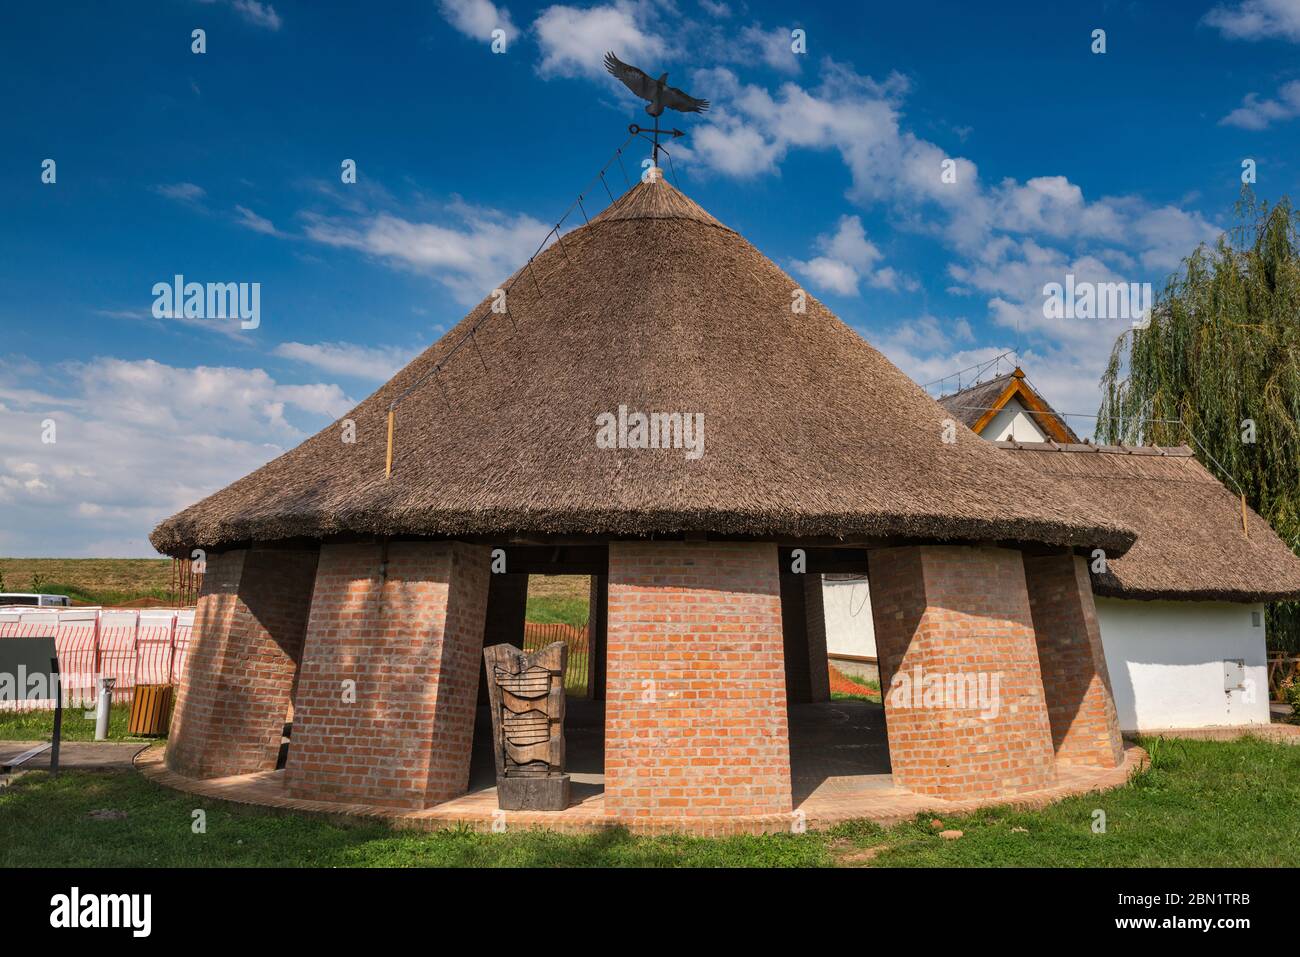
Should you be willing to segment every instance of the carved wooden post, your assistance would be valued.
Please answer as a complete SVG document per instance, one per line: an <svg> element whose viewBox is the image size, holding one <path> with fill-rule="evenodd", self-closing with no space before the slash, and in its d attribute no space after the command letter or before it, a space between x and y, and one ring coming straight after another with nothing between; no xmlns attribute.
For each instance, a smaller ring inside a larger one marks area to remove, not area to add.
<svg viewBox="0 0 1300 957"><path fill-rule="evenodd" d="M565 756L563 726L565 711L564 677L569 647L563 642L556 642L530 655L507 643L485 647L484 652L493 725L493 738L499 807L504 810L563 810L569 805L570 779L563 771Z"/></svg>

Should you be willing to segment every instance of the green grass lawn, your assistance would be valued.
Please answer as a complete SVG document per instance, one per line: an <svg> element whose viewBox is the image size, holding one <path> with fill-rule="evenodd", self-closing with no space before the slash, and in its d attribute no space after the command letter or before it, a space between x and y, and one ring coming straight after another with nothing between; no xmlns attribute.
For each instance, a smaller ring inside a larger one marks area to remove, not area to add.
<svg viewBox="0 0 1300 957"><path fill-rule="evenodd" d="M49 741L53 732L53 711L27 711L23 712L0 712L0 741L30 740ZM60 741L94 741L95 720L90 709L79 707L64 707ZM135 737L128 734L127 729L130 707L128 703L112 706L110 712L109 741L137 741L154 740Z"/></svg>
<svg viewBox="0 0 1300 957"><path fill-rule="evenodd" d="M574 597L559 595L528 595L526 609L526 620L533 623L548 624L561 623L581 628L587 624L589 615L588 601L586 597Z"/></svg>
<svg viewBox="0 0 1300 957"><path fill-rule="evenodd" d="M21 777L0 792L0 866L694 866L1293 866L1300 861L1300 747L1246 739L1234 742L1170 740L1144 742L1153 755L1152 767L1115 791L1077 797L1037 811L998 809L943 819L940 829L931 825L932 814L887 830L863 821L839 826L830 832L719 839L680 837L640 838L619 830L587 836L521 831L487 835L457 829L431 833L396 830L379 823L345 823L224 804L164 789L133 772L66 772L53 779L39 771ZM127 811L125 820L97 820L88 816L95 809ZM195 808L206 811L206 834L194 834L191 827ZM1106 812L1106 833L1093 833L1094 811ZM964 831L959 840L941 840L937 831L947 828Z"/></svg>
<svg viewBox="0 0 1300 957"><path fill-rule="evenodd" d="M8 836L0 844L0 867L43 866L375 866L398 867L435 866L810 866L830 862L824 842L790 838L737 837L725 840L680 837L634 838L622 831L585 835L562 835L527 831L486 836L459 829L428 833L396 830L376 823L337 823L313 817L279 814L202 799L161 788L132 771L113 772L65 772L54 778L35 771L0 791L0 831ZM87 815L97 809L125 810L128 817L120 820L96 820ZM196 808L206 812L206 833L196 835L191 828Z"/></svg>

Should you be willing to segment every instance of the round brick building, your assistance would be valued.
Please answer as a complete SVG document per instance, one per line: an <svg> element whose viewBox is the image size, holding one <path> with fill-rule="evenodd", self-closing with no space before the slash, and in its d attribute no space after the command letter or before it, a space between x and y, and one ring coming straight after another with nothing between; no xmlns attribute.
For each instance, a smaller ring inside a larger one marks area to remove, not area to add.
<svg viewBox="0 0 1300 957"><path fill-rule="evenodd" d="M1115 769L1123 758L1084 555L1122 555L1135 533L1073 491L978 438L740 236L662 180L638 184L589 223L559 237L447 334L344 418L253 473L159 525L151 539L163 553L207 558L189 667L180 689L165 762L186 780L268 774L287 800L424 812L463 797L469 786L485 643L522 643L528 574L567 573L591 576L591 707L596 720L599 791L590 806L601 821L668 828L785 820L801 805L794 709L829 700L820 573L868 572L883 684L914 685L910 694L884 695L889 767L895 788L954 801L1046 792L1071 768Z"/></svg>

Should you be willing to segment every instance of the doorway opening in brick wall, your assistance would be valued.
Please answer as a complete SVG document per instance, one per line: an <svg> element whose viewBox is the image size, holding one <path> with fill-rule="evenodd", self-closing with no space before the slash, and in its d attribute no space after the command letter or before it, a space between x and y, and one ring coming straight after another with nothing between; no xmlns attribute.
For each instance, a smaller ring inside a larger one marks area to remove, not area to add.
<svg viewBox="0 0 1300 957"><path fill-rule="evenodd" d="M567 646L565 677L565 771L570 774L573 797L576 801L604 791L604 706L603 613L606 597L606 551L604 546L505 546L507 573L494 574L490 580L484 644L508 643L532 653L558 641ZM488 704L486 671L480 663L479 693L475 719L468 792L472 794L496 788L491 713Z"/></svg>
<svg viewBox="0 0 1300 957"><path fill-rule="evenodd" d="M882 701L878 690L851 682L842 674L832 675L827 643L838 626L835 607L827 607L825 579L834 576L867 579L867 549L804 547L802 564L795 546L779 548L780 588L791 771L792 798L796 807L812 796L848 789L888 788L893 785Z"/></svg>

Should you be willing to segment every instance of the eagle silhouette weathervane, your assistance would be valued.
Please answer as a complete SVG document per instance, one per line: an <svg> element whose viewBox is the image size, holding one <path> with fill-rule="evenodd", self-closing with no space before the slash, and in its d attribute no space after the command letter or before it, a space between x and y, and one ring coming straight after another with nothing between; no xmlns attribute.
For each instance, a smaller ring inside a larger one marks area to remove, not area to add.
<svg viewBox="0 0 1300 957"><path fill-rule="evenodd" d="M645 132L654 133L654 148L653 161L657 167L660 148L659 135L664 134L677 138L685 135L683 131L676 129L660 129L659 118L666 108L682 112L702 113L709 109L709 100L697 98L667 84L668 73L661 74L657 80L638 68L622 61L612 52L607 52L604 61L607 71L619 80L638 97L647 101L645 111L655 119L655 126L651 129L645 129L634 124L629 126L629 131L635 135Z"/></svg>

